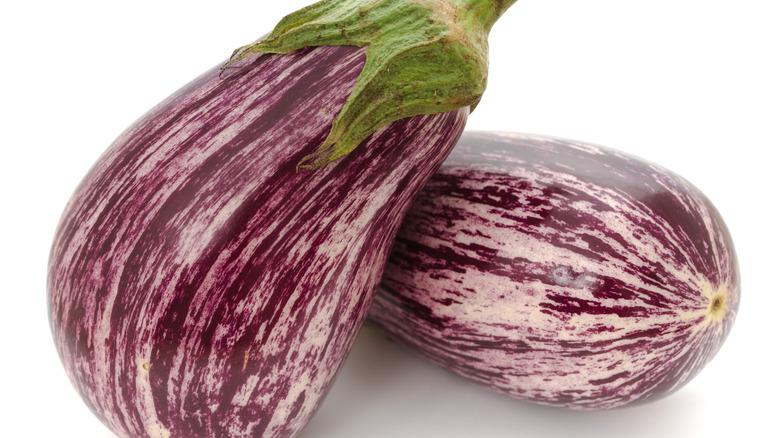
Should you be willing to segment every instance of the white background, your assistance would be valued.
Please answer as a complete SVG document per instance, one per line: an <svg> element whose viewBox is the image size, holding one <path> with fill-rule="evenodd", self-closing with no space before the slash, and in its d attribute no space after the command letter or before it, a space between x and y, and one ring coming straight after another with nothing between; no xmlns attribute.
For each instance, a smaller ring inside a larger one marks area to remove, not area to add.
<svg viewBox="0 0 780 438"><path fill-rule="evenodd" d="M777 0L661 0L640 2L600 0L520 0L497 24L492 32L490 86L467 129L505 130L562 136L620 149L663 165L689 179L710 197L729 225L738 250L743 278L743 299L736 326L721 352L692 383L663 401L616 411L585 413L539 407L499 396L426 363L371 329L364 330L335 386L303 434L304 438L397 437L658 437L778 436L778 291L778 150L780 146L780 11ZM111 434L92 416L70 385L56 355L46 319L45 272L49 246L59 215L76 184L113 138L149 108L195 76L224 59L236 47L263 35L285 14L308 4L308 0L275 2L284 6L268 6L269 0L99 2L74 0L5 2L0 7L0 206L0 277L3 300L0 304L1 390L8 407L1 409L0 436L109 438Z"/></svg>

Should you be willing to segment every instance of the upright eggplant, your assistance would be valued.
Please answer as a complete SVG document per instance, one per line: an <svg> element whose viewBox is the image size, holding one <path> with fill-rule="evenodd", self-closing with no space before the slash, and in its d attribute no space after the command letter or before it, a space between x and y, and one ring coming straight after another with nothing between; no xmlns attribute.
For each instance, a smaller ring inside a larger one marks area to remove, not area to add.
<svg viewBox="0 0 780 438"><path fill-rule="evenodd" d="M740 295L737 259L726 225L710 201L686 180L661 167L611 149L573 141L530 135L466 132L442 168L430 179L404 220L369 317L396 338L447 369L509 395L542 404L580 409L607 409L655 399L676 390L695 376L716 353L734 324Z"/></svg>
<svg viewBox="0 0 780 438"><path fill-rule="evenodd" d="M366 315L395 234L413 198L451 150L486 83L486 36L491 24L512 2L387 0L382 2L324 1L286 17L266 39L238 50L228 64L212 69L165 100L124 132L90 170L66 207L55 234L48 272L48 300L52 335L68 376L95 416L121 437L274 437L295 435L306 423L334 379ZM436 5L444 5L458 17L445 14ZM460 78L453 73L464 69L472 74Z"/></svg>

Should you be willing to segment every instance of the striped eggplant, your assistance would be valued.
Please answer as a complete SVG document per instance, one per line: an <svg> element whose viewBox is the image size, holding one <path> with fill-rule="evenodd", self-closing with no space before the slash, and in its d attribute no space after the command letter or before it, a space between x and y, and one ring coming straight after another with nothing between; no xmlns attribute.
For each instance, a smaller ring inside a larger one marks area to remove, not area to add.
<svg viewBox="0 0 780 438"><path fill-rule="evenodd" d="M218 68L208 72L159 105L119 137L85 177L65 209L51 249L48 291L51 327L60 357L73 384L96 416L120 437L222 437L291 436L301 429L332 382L363 321L398 226L410 202L455 143L466 118L467 110L404 119L378 132L346 158L314 171L295 171L302 158L317 149L327 135L335 114L346 100L364 63L363 48L324 47L258 58L240 70L220 79Z"/></svg>
<svg viewBox="0 0 780 438"><path fill-rule="evenodd" d="M268 37L237 50L228 62L207 72L154 108L123 133L91 169L68 202L55 234L48 270L49 320L55 344L69 378L93 413L119 437L291 437L302 429L335 378L365 318L397 230L414 197L453 147L469 114L484 90L487 71L487 35L494 21L515 1L469 0L325 0L285 17Z"/></svg>
<svg viewBox="0 0 780 438"><path fill-rule="evenodd" d="M598 146L542 136L467 131L446 162L425 187L410 210L399 233L369 317L395 338L447 369L509 395L541 404L579 409L608 409L656 399L684 386L713 358L733 325L739 304L739 274L734 247L724 222L709 200L687 181L665 169L632 156Z"/></svg>

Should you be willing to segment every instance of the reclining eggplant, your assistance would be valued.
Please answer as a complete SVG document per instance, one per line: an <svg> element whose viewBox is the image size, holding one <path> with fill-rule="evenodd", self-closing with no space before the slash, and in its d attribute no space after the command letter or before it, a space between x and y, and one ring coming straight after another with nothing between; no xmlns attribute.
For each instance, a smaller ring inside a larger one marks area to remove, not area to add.
<svg viewBox="0 0 780 438"><path fill-rule="evenodd" d="M607 409L655 399L683 386L715 355L734 323L739 303L739 275L736 256L726 225L710 201L690 183L657 165L609 149L573 141L530 135L466 132L443 166L421 192L403 223L369 317L392 336L447 369L509 395L542 404L580 409Z"/></svg>

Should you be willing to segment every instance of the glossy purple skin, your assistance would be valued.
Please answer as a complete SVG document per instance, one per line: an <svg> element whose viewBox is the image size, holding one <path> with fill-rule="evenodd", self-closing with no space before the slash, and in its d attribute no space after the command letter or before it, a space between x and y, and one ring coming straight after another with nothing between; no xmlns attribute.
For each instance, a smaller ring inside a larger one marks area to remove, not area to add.
<svg viewBox="0 0 780 438"><path fill-rule="evenodd" d="M608 409L655 399L682 387L715 355L733 325L739 303L739 274L733 245L723 220L707 198L688 182L657 165L605 148L561 139L530 135L466 132L443 166L425 187L405 218L369 316L392 336L447 369L509 395L542 404L580 409Z"/></svg>
<svg viewBox="0 0 780 438"><path fill-rule="evenodd" d="M249 60L220 78L214 68L166 100L124 132L91 169L66 207L54 239L49 265L48 300L53 338L69 378L95 415L120 437L288 437L300 431L333 381L365 318L395 234L414 197L453 147L467 118L467 110L401 120L376 133L348 156L321 169L295 171L301 159L324 142L332 121L349 94L364 63L363 48L323 47L282 55L269 55Z"/></svg>

